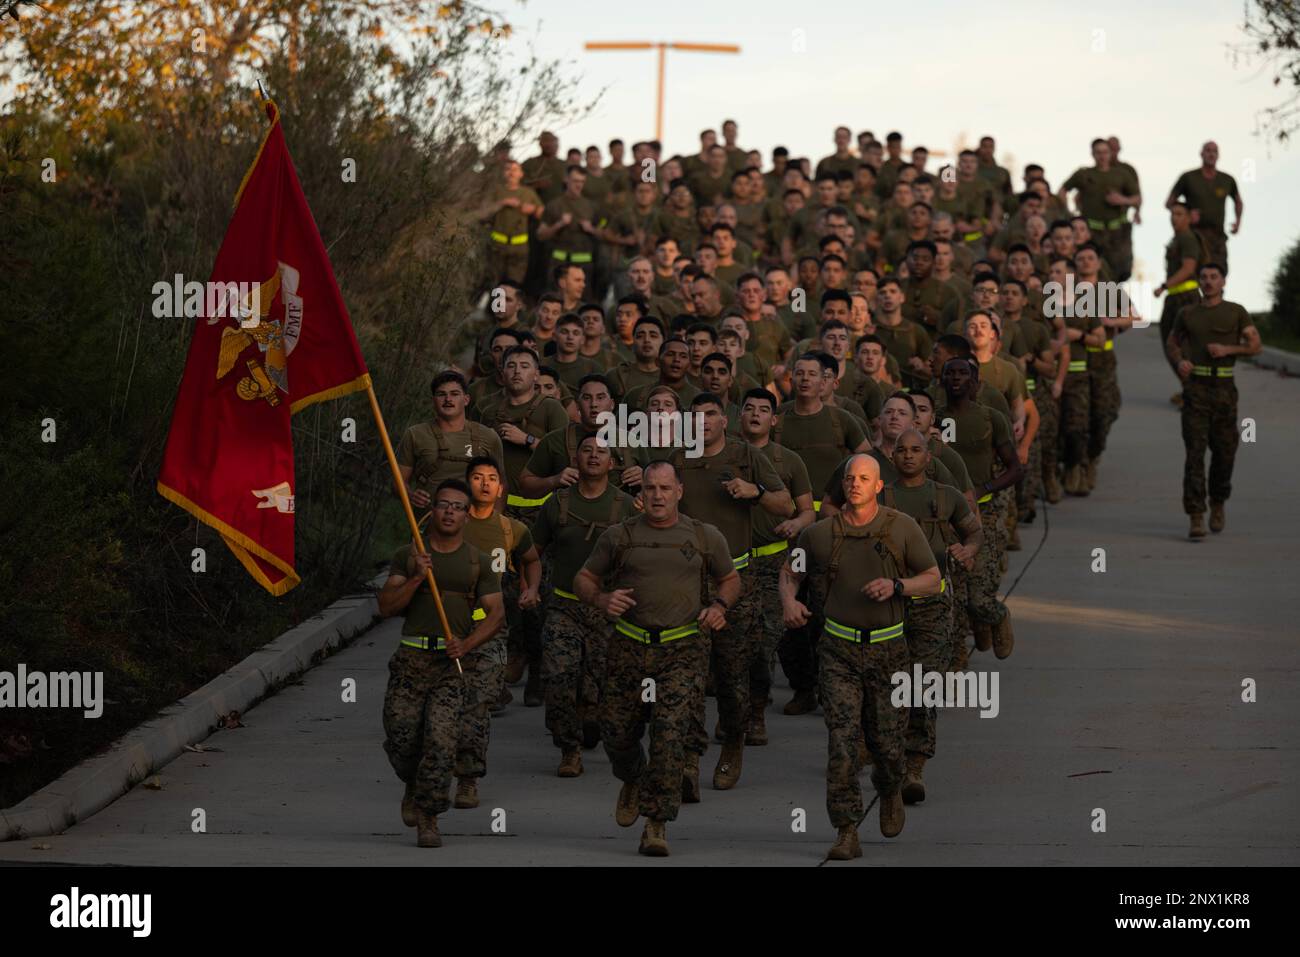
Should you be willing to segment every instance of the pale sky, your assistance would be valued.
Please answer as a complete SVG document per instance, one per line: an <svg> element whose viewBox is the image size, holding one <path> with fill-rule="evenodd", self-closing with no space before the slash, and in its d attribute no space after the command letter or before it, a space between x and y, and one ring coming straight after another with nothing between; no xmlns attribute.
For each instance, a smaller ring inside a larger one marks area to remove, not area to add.
<svg viewBox="0 0 1300 957"><path fill-rule="evenodd" d="M1199 165L1199 146L1208 138L1220 144L1220 169L1236 177L1246 205L1241 233L1229 239L1230 267L1227 296L1253 310L1269 308L1268 282L1282 250L1300 236L1300 146L1278 147L1254 135L1257 111L1280 98L1260 64L1233 66L1228 44L1241 42L1241 4L1230 0L1148 0L1070 5L1014 0L981 4L934 0L880 3L772 0L585 4L566 0L533 0L501 8L522 38L532 38L541 56L569 61L588 91L607 90L590 118L557 130L562 151L619 137L628 142L653 137L656 52L586 52L584 41L650 40L735 43L740 55L668 51L664 154L697 151L699 131L733 117L740 125L740 146L769 152L777 144L815 160L832 151L834 126L904 133L904 144L951 150L961 141L973 147L984 133L996 136L998 161L1011 171L1017 191L1024 163L1041 163L1054 189L1079 166L1091 165L1089 143L1094 136L1119 135L1123 158L1140 173L1145 223L1134 230L1137 279L1164 280L1163 250L1172 232L1163 204L1178 174Z"/></svg>

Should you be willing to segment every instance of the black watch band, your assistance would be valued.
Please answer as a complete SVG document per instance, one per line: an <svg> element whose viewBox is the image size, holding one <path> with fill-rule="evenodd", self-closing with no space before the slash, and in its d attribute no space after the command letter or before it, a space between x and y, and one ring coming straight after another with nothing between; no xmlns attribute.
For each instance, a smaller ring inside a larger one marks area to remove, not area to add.
<svg viewBox="0 0 1300 957"><path fill-rule="evenodd" d="M730 606L722 599L716 596L710 600L710 604L718 604L725 611L730 611Z"/></svg>
<svg viewBox="0 0 1300 957"><path fill-rule="evenodd" d="M895 597L904 597L904 586L902 580L898 578L893 579L894 593Z"/></svg>

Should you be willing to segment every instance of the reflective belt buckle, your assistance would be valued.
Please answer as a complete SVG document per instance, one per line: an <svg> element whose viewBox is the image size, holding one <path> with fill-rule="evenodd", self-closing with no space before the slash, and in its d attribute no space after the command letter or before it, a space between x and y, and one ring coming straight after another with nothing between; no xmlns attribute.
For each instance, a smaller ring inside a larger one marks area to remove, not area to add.
<svg viewBox="0 0 1300 957"><path fill-rule="evenodd" d="M644 644L659 644L696 634L699 630L698 625L694 623L669 629L645 629L631 623L620 617L616 620L615 627L617 632Z"/></svg>
<svg viewBox="0 0 1300 957"><path fill-rule="evenodd" d="M842 624L827 617L823 620L825 631L832 636L857 643L863 643L865 638L867 643L878 643L902 636L904 632L904 622L872 630L866 631Z"/></svg>
<svg viewBox="0 0 1300 957"><path fill-rule="evenodd" d="M785 539L762 546L757 547L751 552L754 558L765 557L787 549L790 545Z"/></svg>
<svg viewBox="0 0 1300 957"><path fill-rule="evenodd" d="M738 556L732 558L733 568L738 571L748 567L751 555L748 550Z"/></svg>

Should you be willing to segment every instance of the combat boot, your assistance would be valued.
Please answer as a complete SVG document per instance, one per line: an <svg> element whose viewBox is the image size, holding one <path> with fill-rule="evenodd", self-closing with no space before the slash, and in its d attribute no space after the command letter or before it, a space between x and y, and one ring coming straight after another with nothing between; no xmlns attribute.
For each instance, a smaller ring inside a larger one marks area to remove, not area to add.
<svg viewBox="0 0 1300 957"><path fill-rule="evenodd" d="M863 856L862 855L858 831L856 825L844 825L839 828L837 840L828 853L828 860L846 861Z"/></svg>
<svg viewBox="0 0 1300 957"><path fill-rule="evenodd" d="M811 688L802 690L796 690L791 700L784 707L782 712L786 715L801 715L813 712L817 705L816 697Z"/></svg>
<svg viewBox="0 0 1300 957"><path fill-rule="evenodd" d="M923 769L927 758L921 754L909 752L906 756L906 770L901 792L903 803L908 804L916 804L924 801L926 795L923 777Z"/></svg>
<svg viewBox="0 0 1300 957"><path fill-rule="evenodd" d="M1225 510L1224 503L1220 502L1211 502L1210 509L1209 530L1214 533L1219 533L1223 531L1225 526Z"/></svg>
<svg viewBox="0 0 1300 957"><path fill-rule="evenodd" d="M669 850L666 839L666 827L665 822L651 819L647 819L640 842L638 852L646 856L663 857L669 856Z"/></svg>
<svg viewBox="0 0 1300 957"><path fill-rule="evenodd" d="M987 651L992 647L993 641L992 627L986 623L980 622L972 622L974 634L975 649L982 652Z"/></svg>
<svg viewBox="0 0 1300 957"><path fill-rule="evenodd" d="M416 827L418 823L418 812L414 800L414 795L413 784L407 783L401 805L401 815L403 823L406 827Z"/></svg>
<svg viewBox="0 0 1300 957"><path fill-rule="evenodd" d="M538 707L544 705L544 687L540 675L540 669L529 667L529 674L524 693L524 704L528 707Z"/></svg>
<svg viewBox="0 0 1300 957"><path fill-rule="evenodd" d="M581 752L577 750L563 752L562 759L558 767L557 776L563 778L575 778L583 774L583 768Z"/></svg>
<svg viewBox="0 0 1300 957"><path fill-rule="evenodd" d="M417 846L423 848L434 848L443 846L435 815L420 812L418 816Z"/></svg>
<svg viewBox="0 0 1300 957"><path fill-rule="evenodd" d="M1047 501L1051 504L1056 504L1060 502L1063 496L1063 492L1057 476L1054 471L1044 476L1043 481L1045 494Z"/></svg>
<svg viewBox="0 0 1300 957"><path fill-rule="evenodd" d="M1014 644L1014 637L1010 620L1009 610L994 628L992 639L994 653L998 659L1005 659L1011 654Z"/></svg>
<svg viewBox="0 0 1300 957"><path fill-rule="evenodd" d="M902 797L900 792L896 791L891 796L881 796L879 817L881 834L886 837L895 837L902 831L905 821L905 811Z"/></svg>
<svg viewBox="0 0 1300 957"><path fill-rule="evenodd" d="M458 809L470 809L478 807L480 803L477 788L477 778L470 777L458 778L457 790L454 800L454 807Z"/></svg>
<svg viewBox="0 0 1300 957"><path fill-rule="evenodd" d="M639 816L639 787L636 781L623 783L618 796L615 813L616 821L621 827L631 827Z"/></svg>
<svg viewBox="0 0 1300 957"><path fill-rule="evenodd" d="M1190 522L1189 537L1193 539L1204 538L1207 533L1205 525L1205 520L1204 513L1190 513Z"/></svg>
<svg viewBox="0 0 1300 957"><path fill-rule="evenodd" d="M751 715L745 740L746 746L764 746L768 744L768 737L765 720L766 701L755 698L751 703Z"/></svg>
<svg viewBox="0 0 1300 957"><path fill-rule="evenodd" d="M527 664L527 657L521 651L509 653L504 672L504 680L507 685L516 684L522 677Z"/></svg>
<svg viewBox="0 0 1300 957"><path fill-rule="evenodd" d="M700 803L701 797L699 778L699 755L691 751L686 751L684 758L684 762L682 786L682 803Z"/></svg>
<svg viewBox="0 0 1300 957"><path fill-rule="evenodd" d="M731 740L723 744L720 757L713 776L713 789L718 790L725 790L733 788L740 778L742 769L744 739L743 735L736 739Z"/></svg>
<svg viewBox="0 0 1300 957"><path fill-rule="evenodd" d="M1091 458L1086 465L1084 471L1084 486L1089 491L1093 490L1096 486L1097 470L1099 462L1099 458Z"/></svg>

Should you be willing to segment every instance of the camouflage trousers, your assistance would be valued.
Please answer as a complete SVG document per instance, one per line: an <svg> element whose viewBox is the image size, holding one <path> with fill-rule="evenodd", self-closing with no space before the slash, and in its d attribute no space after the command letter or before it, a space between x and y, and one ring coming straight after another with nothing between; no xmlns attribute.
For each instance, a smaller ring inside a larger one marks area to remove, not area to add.
<svg viewBox="0 0 1300 957"><path fill-rule="evenodd" d="M466 694L461 715L455 767L455 776L463 778L481 778L487 774L487 756L490 734L490 706L497 698L502 687L505 658L505 642L498 636L461 659L464 675Z"/></svg>
<svg viewBox="0 0 1300 957"><path fill-rule="evenodd" d="M508 645L510 657L524 656L528 662L529 674L540 673L545 612L545 602L535 609L520 609L518 602L520 582L517 575L509 574L502 582L509 632ZM543 596L551 595L552 562L549 550L541 556L542 572L539 593ZM507 506L506 514L530 527L539 511L537 507Z"/></svg>
<svg viewBox="0 0 1300 957"><path fill-rule="evenodd" d="M488 282L493 285L505 278L522 285L527 275L529 258L527 244L511 246L489 240L487 254Z"/></svg>
<svg viewBox="0 0 1300 957"><path fill-rule="evenodd" d="M1089 375L1085 372L1073 372L1066 375L1060 400L1059 427L1063 438L1065 467L1086 464L1091 418L1089 409L1091 393Z"/></svg>
<svg viewBox="0 0 1300 957"><path fill-rule="evenodd" d="M545 620L541 674L545 681L545 722L555 746L564 752L579 750L583 741L582 726L584 718L595 719L604 680L606 649L609 638L610 621L602 612L582 602L555 596L553 592Z"/></svg>
<svg viewBox="0 0 1300 957"><path fill-rule="evenodd" d="M1098 229L1093 231L1093 240L1101 249L1107 264L1111 267L1113 281L1120 283L1127 281L1131 277L1133 260L1132 245L1132 223L1110 230Z"/></svg>
<svg viewBox="0 0 1300 957"><path fill-rule="evenodd" d="M828 732L827 807L832 826L856 825L865 815L862 791L858 778L858 747L863 738L872 759L872 783L881 796L891 796L899 790L904 772L909 708L892 704L892 675L910 668L910 653L906 641L895 638L874 644L854 642L823 633L818 645L821 700Z"/></svg>
<svg viewBox="0 0 1300 957"><path fill-rule="evenodd" d="M754 656L751 666L750 695L759 697L765 704L772 685L772 660L785 631L779 589L780 570L784 564L788 550L784 549L775 553L751 560L758 603L760 648Z"/></svg>
<svg viewBox="0 0 1300 957"><path fill-rule="evenodd" d="M1060 402L1051 395L1051 383L1040 379L1033 398L1040 417L1040 423L1036 442L1039 447L1041 466L1039 472L1040 478L1056 474L1059 461L1060 423Z"/></svg>
<svg viewBox="0 0 1300 957"><path fill-rule="evenodd" d="M1178 312L1185 306L1199 303L1201 297L1199 291L1194 289L1187 292L1171 295L1166 294L1162 309L1159 326L1159 345L1161 353L1172 370L1176 371L1175 364L1169 357L1165 347L1169 336L1172 331L1174 320Z"/></svg>
<svg viewBox="0 0 1300 957"><path fill-rule="evenodd" d="M959 656L966 639L972 632L969 608L969 583L970 575L961 564L954 562L950 566L949 571L952 596L952 623L951 627L952 645L952 654L954 659Z"/></svg>
<svg viewBox="0 0 1300 957"><path fill-rule="evenodd" d="M1021 514L1034 511L1042 483L1042 444L1040 435L1036 435L1029 447L1028 460L1023 470L1021 479L1015 487L1016 511Z"/></svg>
<svg viewBox="0 0 1300 957"><path fill-rule="evenodd" d="M739 571L742 588L741 596L733 607L726 611L726 627L710 633L711 656L710 662L722 733L728 740L741 740L748 728L750 712L751 666L761 652L760 604L751 567ZM709 737L705 724L704 703L702 699L689 744L690 750L702 755L708 750ZM710 583L708 598L716 596L716 588Z"/></svg>
<svg viewBox="0 0 1300 957"><path fill-rule="evenodd" d="M1237 390L1232 379L1213 379L1192 376L1184 384L1181 423L1186 455L1183 484L1183 503L1186 514L1205 513L1207 492L1205 460L1206 450L1210 452L1208 496L1212 503L1226 502L1231 493L1231 480L1239 438L1237 414Z"/></svg>
<svg viewBox="0 0 1300 957"><path fill-rule="evenodd" d="M383 706L382 721L386 737L384 749L399 779L413 786L415 804L423 813L437 815L450 808L449 790L456 757L465 685L453 660L441 653L400 646L389 660L389 677Z"/></svg>
<svg viewBox="0 0 1300 957"><path fill-rule="evenodd" d="M1091 460L1097 460L1105 450L1108 433L1120 414L1121 398L1117 373L1117 363L1114 351L1089 352L1088 365L1088 376L1090 385L1088 455Z"/></svg>
<svg viewBox="0 0 1300 957"><path fill-rule="evenodd" d="M643 644L614 631L609 637L606 678L599 709L602 739L615 776L623 782L639 781L639 813L650 820L673 821L680 805L687 744L704 709L704 691L709 665L709 643L699 634L660 644ZM648 755L640 742L649 728ZM647 686L643 683L648 677L654 684Z"/></svg>
<svg viewBox="0 0 1300 957"><path fill-rule="evenodd" d="M906 617L906 638L910 656L909 670L919 662L924 672L946 672L954 654L954 644L952 640L952 597L949 583L945 581L945 590L940 595L925 599L909 600ZM906 753L919 753L931 759L935 753L937 708L914 708L910 709L906 738Z"/></svg>
<svg viewBox="0 0 1300 957"><path fill-rule="evenodd" d="M991 500L979 505L984 541L976 555L974 567L967 576L968 582L967 605L971 621L993 626L998 624L1007 613L1006 606L996 598L1002 575L1000 565L1005 543L1005 524L1003 500L996 492Z"/></svg>

